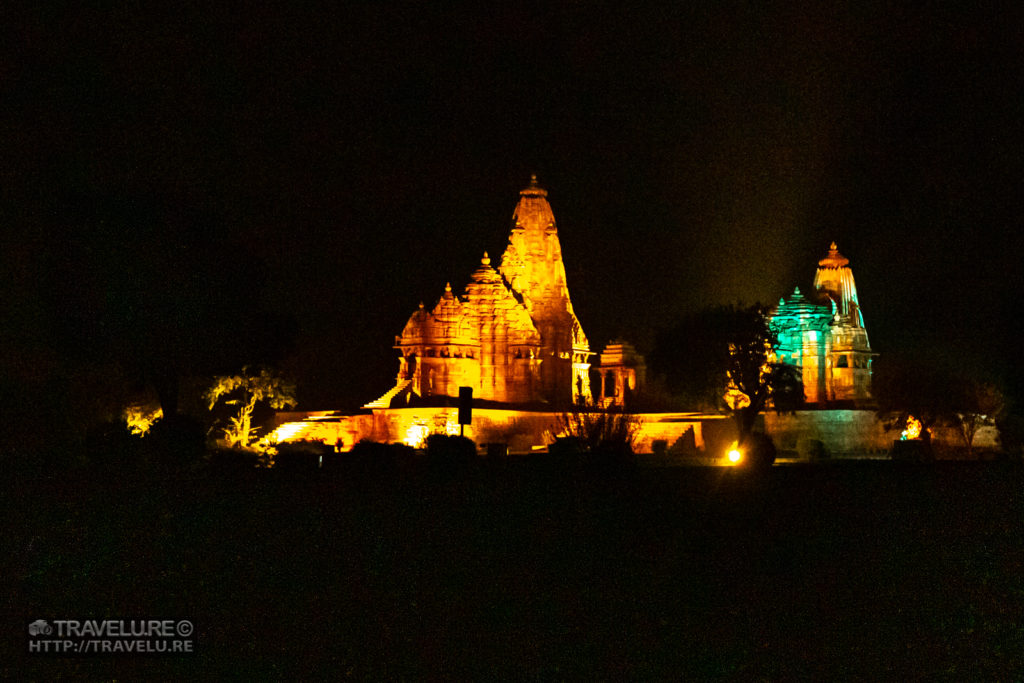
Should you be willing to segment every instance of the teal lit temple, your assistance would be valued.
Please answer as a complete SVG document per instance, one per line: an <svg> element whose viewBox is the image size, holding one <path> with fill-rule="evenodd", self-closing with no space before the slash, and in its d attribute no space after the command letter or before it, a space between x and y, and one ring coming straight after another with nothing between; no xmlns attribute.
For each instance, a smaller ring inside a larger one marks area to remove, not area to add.
<svg viewBox="0 0 1024 683"><path fill-rule="evenodd" d="M821 406L839 403L850 405L863 404L871 399L870 389L873 356L858 299L854 278L847 259L838 252L837 245L833 242L827 256L819 261L813 293L809 299L797 287L787 300L783 298L769 314L769 325L777 337L776 360L800 368L806 401Z"/></svg>

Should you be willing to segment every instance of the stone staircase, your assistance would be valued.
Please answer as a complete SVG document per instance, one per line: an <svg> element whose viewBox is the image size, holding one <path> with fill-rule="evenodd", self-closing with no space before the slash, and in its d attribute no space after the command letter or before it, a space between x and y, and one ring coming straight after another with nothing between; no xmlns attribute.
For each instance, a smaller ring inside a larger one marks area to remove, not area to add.
<svg viewBox="0 0 1024 683"><path fill-rule="evenodd" d="M412 382L411 378L397 381L394 387L377 399L362 406L370 409L379 408L389 408L392 400L410 386Z"/></svg>

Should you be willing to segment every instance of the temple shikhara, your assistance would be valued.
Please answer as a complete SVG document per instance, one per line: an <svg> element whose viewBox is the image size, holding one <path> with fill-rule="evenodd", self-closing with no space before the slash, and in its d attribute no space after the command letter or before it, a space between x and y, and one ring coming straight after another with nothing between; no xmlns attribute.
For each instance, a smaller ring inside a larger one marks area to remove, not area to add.
<svg viewBox="0 0 1024 683"><path fill-rule="evenodd" d="M809 299L796 288L788 300L784 299L769 313L769 325L777 337L776 360L801 368L805 398L808 404L823 404L839 402L855 404L870 400L871 365L873 356L858 299L854 277L847 258L841 255L834 241L826 257L820 260L814 281L814 295Z"/></svg>
<svg viewBox="0 0 1024 683"><path fill-rule="evenodd" d="M561 406L591 398L589 376L591 349L570 300L555 218L544 189L538 186L535 175L515 206L509 242L496 268L486 251L461 295L454 293L449 283L432 309L420 304L394 342L400 356L396 385L381 397L364 407L377 408L406 405L418 399L459 396L459 387L472 387L474 399L507 404Z"/></svg>

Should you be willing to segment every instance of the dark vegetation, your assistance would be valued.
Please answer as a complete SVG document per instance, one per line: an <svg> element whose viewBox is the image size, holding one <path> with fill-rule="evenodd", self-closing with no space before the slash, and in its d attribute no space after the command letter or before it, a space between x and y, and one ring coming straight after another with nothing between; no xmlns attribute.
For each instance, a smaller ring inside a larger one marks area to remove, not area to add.
<svg viewBox="0 0 1024 683"><path fill-rule="evenodd" d="M725 468L634 468L625 476L552 476L550 460L512 458L451 477L406 476L402 449L362 443L354 453L390 450L398 473L308 477L283 470L247 470L247 476L186 472L158 477L83 471L73 477L5 479L0 505L7 529L0 539L7 632L0 642L0 666L7 677L40 680L66 675L91 679L442 678L712 678L775 679L1012 678L1024 663L1019 623L1024 611L1024 497L1024 472L1018 464L982 463L909 466L880 461L774 468L759 475ZM54 658L27 656L25 626L31 619L159 617L169 615L194 620L199 653L188 658Z"/></svg>
<svg viewBox="0 0 1024 683"><path fill-rule="evenodd" d="M660 331L651 360L657 386L663 387L675 404L676 409L700 411L730 410L736 420L741 443L751 435L758 414L770 406L778 410L793 411L803 406L804 397L799 377L792 368L779 363L769 363L769 354L777 342L765 319L763 306L757 304L750 306L719 306L706 308L683 317L672 326ZM730 388L734 396L743 396L739 403L724 398Z"/></svg>
<svg viewBox="0 0 1024 683"><path fill-rule="evenodd" d="M905 427L910 416L918 419L929 433L937 428L949 428L956 434L964 449L966 457L974 457L974 439L978 428L984 425L997 425L1004 434L1004 446L1019 454L1019 432L1016 428L1016 420L1008 414L1012 406L997 382L976 371L970 373L925 355L914 357L895 356L878 362L872 378L872 391L877 401L879 417L897 431Z"/></svg>

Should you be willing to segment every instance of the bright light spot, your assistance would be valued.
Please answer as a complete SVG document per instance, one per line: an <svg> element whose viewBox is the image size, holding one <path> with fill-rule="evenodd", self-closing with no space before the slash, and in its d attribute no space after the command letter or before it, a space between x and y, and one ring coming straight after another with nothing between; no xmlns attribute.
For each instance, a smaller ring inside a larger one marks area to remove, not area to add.
<svg viewBox="0 0 1024 683"><path fill-rule="evenodd" d="M300 421L283 423L262 441L274 444L281 443L296 439L308 427L308 423Z"/></svg>
<svg viewBox="0 0 1024 683"><path fill-rule="evenodd" d="M922 423L912 416L909 416L907 420L907 425L905 430L901 434L901 440L917 439L921 437L922 427Z"/></svg>
<svg viewBox="0 0 1024 683"><path fill-rule="evenodd" d="M434 417L432 424L428 424L424 421L416 421L408 427L402 442L414 448L423 448L427 437L432 434L444 434L450 436L458 436L461 432L461 427L457 421L457 415L451 414L441 414Z"/></svg>
<svg viewBox="0 0 1024 683"><path fill-rule="evenodd" d="M402 442L413 448L422 448L429 433L428 426L421 424L413 424L407 429L405 437Z"/></svg>
<svg viewBox="0 0 1024 683"><path fill-rule="evenodd" d="M739 462L742 458L741 452L737 449L733 448L728 452L727 457L730 462L734 464Z"/></svg>

